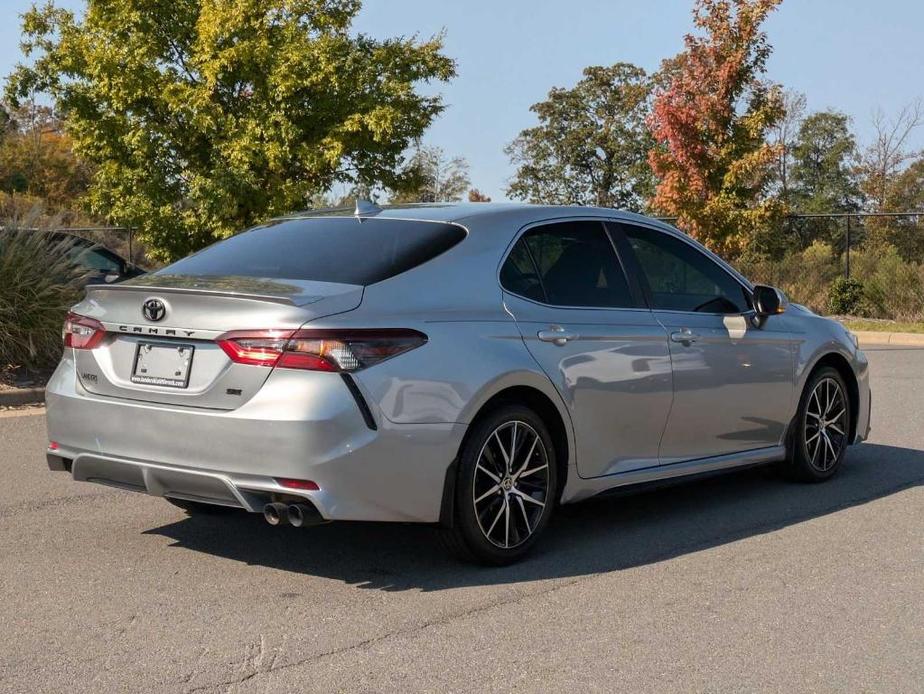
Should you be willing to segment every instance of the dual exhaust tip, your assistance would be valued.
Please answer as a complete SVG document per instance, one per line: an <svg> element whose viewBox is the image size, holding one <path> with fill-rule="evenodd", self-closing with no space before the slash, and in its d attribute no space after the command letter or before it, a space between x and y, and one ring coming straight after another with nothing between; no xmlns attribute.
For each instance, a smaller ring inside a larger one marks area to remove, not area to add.
<svg viewBox="0 0 924 694"><path fill-rule="evenodd" d="M264 517L267 523L273 526L280 526L289 524L295 527L304 527L320 524L324 522L318 511L312 505L304 503L286 504L279 502L265 504L263 511Z"/></svg>

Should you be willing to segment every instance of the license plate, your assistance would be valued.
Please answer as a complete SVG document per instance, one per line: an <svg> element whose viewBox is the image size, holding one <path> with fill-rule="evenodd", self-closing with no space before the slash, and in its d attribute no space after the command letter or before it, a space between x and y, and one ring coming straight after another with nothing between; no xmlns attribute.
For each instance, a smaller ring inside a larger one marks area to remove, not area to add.
<svg viewBox="0 0 924 694"><path fill-rule="evenodd" d="M190 369L194 351L194 347L190 345L169 345L154 343L140 342L137 347L131 378L132 383L180 388L188 387Z"/></svg>

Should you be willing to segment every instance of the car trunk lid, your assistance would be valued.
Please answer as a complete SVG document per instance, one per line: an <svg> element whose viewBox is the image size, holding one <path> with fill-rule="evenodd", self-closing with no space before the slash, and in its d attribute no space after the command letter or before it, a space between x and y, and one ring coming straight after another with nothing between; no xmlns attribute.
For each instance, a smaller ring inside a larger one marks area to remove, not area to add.
<svg viewBox="0 0 924 694"><path fill-rule="evenodd" d="M107 334L95 349L75 350L77 376L84 388L92 394L165 404L229 410L240 406L259 390L271 372L270 368L232 362L214 339L229 331L256 329L294 330L311 320L355 309L361 303L363 288L356 285L298 280L266 280L248 277L199 277L164 275L150 275L118 285L89 286L85 300L74 308L75 313L100 321ZM145 311L148 301L157 311Z"/></svg>

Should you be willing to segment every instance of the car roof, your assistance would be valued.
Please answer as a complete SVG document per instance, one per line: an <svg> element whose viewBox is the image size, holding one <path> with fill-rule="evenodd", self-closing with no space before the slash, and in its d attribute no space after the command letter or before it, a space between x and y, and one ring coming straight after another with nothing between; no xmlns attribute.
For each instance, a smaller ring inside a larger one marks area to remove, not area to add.
<svg viewBox="0 0 924 694"><path fill-rule="evenodd" d="M675 231L674 227L651 217L616 209L586 206L546 205L512 202L497 202L479 203L460 202L456 203L421 203L386 205L378 206L381 211L362 215L369 218L429 221L464 224L473 220L504 217L539 220L579 216L589 216L640 222ZM356 211L351 206L300 211L287 215L283 219L322 217L353 217Z"/></svg>

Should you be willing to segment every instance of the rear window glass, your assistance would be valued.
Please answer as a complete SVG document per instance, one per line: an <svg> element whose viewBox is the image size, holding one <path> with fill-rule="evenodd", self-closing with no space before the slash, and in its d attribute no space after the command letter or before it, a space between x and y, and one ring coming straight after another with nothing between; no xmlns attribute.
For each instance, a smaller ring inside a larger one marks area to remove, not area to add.
<svg viewBox="0 0 924 694"><path fill-rule="evenodd" d="M373 284L418 266L452 247L465 237L465 231L458 226L440 223L386 219L325 218L283 220L252 229L220 242L158 271L157 275L232 276L316 281L360 285Z"/></svg>

